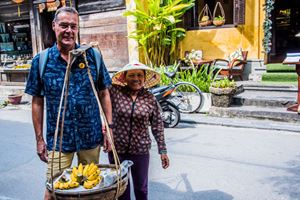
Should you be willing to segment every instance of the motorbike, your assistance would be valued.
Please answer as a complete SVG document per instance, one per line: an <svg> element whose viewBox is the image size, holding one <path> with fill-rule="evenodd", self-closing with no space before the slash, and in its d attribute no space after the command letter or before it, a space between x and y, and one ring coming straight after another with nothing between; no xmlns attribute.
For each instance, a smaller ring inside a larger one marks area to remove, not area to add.
<svg viewBox="0 0 300 200"><path fill-rule="evenodd" d="M180 120L180 113L177 107L171 100L172 97L171 96L172 92L175 90L175 86L173 85L169 85L167 86L161 86L153 88L150 89L150 92L153 93L157 100L161 108L161 109L163 116L164 127L167 128L171 128L176 127Z"/></svg>

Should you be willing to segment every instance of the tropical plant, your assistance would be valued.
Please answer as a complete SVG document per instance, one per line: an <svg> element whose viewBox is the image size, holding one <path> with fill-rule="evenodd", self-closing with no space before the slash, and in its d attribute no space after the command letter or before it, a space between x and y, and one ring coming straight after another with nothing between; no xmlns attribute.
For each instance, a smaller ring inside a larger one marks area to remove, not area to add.
<svg viewBox="0 0 300 200"><path fill-rule="evenodd" d="M130 33L130 37L135 39L139 44L143 51L145 63L151 66L158 66L167 65L174 62L177 56L178 42L185 37L185 29L176 27L177 24L182 21L182 17L185 12L189 9L194 6L194 0L147 0L143 1L139 0L134 0L136 4L136 9L127 11L123 14L126 16L134 16L138 27L136 31ZM146 5L142 4L146 1Z"/></svg>
<svg viewBox="0 0 300 200"><path fill-rule="evenodd" d="M207 93L209 92L209 88L214 81L215 83L215 80L220 70L218 70L213 66L203 65L198 69L197 69L194 67L191 68L191 69L179 72L178 73L178 80L180 81L184 81L189 82L194 84L203 92Z"/></svg>

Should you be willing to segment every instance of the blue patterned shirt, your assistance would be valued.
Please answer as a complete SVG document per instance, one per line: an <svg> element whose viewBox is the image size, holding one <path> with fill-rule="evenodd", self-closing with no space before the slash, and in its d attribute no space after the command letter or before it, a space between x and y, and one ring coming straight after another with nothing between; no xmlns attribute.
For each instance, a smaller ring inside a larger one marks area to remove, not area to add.
<svg viewBox="0 0 300 200"><path fill-rule="evenodd" d="M81 68L78 65L85 62L82 55L74 63L71 68L70 79L66 110L62 143L62 152L73 152L90 149L94 148L99 145L102 139L102 131L101 122L98 105L89 80L87 72L87 67ZM49 52L47 62L42 80L39 73L39 54L34 57L27 84L25 91L28 94L34 96L45 97L47 110L47 132L46 137L48 150L53 150L53 142L60 99L63 86L67 63L61 56L56 44L48 50ZM102 58L101 58L98 82L97 79L96 63L94 60L94 52L90 49L87 53L87 59L95 85L99 91L105 89L111 85L111 79ZM58 152L59 148L59 141L60 129L58 135L56 149ZM76 48L80 47L77 44Z"/></svg>

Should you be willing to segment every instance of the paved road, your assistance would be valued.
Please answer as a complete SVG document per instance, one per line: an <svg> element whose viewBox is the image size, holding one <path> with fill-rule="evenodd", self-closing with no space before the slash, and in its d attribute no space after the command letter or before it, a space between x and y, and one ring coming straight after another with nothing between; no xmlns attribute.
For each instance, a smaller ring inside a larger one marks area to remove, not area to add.
<svg viewBox="0 0 300 200"><path fill-rule="evenodd" d="M151 157L149 183L149 200L156 200L275 200L295 200L300 199L300 137L300 133L244 128L239 128L181 123L177 128L166 130L166 137L171 163L170 168L164 171L161 167L156 145L152 145ZM45 165L41 163L35 154L35 145L30 112L22 110L9 110L1 109L0 114L0 200L37 200L42 199L44 188L44 181ZM102 162L107 162L104 155L102 155Z"/></svg>

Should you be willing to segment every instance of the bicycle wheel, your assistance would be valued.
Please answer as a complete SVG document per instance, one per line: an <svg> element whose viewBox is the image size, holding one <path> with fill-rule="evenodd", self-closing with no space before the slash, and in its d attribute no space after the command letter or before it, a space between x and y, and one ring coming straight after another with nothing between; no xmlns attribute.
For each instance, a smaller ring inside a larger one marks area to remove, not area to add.
<svg viewBox="0 0 300 200"><path fill-rule="evenodd" d="M185 82L179 82L175 84L175 89L171 95L172 95L172 99L173 103L177 106L180 112L185 113L191 113L196 111L200 106L202 101L202 97L200 89L195 85L191 83Z"/></svg>
<svg viewBox="0 0 300 200"><path fill-rule="evenodd" d="M180 119L180 114L178 110L173 106L170 104L164 104L166 105L162 105L163 117L164 127L167 128L172 128L176 126L179 123Z"/></svg>

